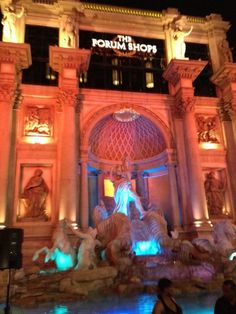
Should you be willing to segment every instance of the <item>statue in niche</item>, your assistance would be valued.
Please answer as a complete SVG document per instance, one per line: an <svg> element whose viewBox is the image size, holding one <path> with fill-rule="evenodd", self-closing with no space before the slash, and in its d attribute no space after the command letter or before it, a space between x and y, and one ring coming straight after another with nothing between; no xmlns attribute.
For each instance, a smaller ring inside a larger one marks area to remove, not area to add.
<svg viewBox="0 0 236 314"><path fill-rule="evenodd" d="M30 218L37 219L48 220L48 217L46 213L46 201L49 191L49 189L45 181L42 176L44 172L40 169L36 169L33 176L30 178L24 189L23 193L21 197L25 199L26 207L26 212L24 218Z"/></svg>
<svg viewBox="0 0 236 314"><path fill-rule="evenodd" d="M200 142L219 143L219 141L217 135L217 130L216 132L217 126L217 117L211 117L197 116L196 120L197 124L198 134L198 141Z"/></svg>
<svg viewBox="0 0 236 314"><path fill-rule="evenodd" d="M62 29L62 37L61 46L67 48L75 48L76 46L76 31L75 18L71 15L67 15L69 16L66 16Z"/></svg>
<svg viewBox="0 0 236 314"><path fill-rule="evenodd" d="M219 53L221 61L222 64L226 62L233 62L233 56L230 46L229 48L229 44L227 40L226 39L222 39L219 43L218 45L219 49Z"/></svg>
<svg viewBox="0 0 236 314"><path fill-rule="evenodd" d="M215 176L215 173L216 172L212 171L206 174L206 179L204 183L205 190L207 202L208 210L210 215L215 215L213 216L221 215L223 214L224 200L225 188L225 184Z"/></svg>
<svg viewBox="0 0 236 314"><path fill-rule="evenodd" d="M174 57L177 59L185 59L186 46L185 41L185 37L187 37L192 32L193 28L193 26L191 26L189 30L187 32L183 30L184 21L183 21L181 17L178 17L178 18L174 20L172 24L173 34L174 43L175 55Z"/></svg>
<svg viewBox="0 0 236 314"><path fill-rule="evenodd" d="M128 214L129 206L130 202L134 202L136 208L139 212L140 218L141 220L145 215L146 213L142 205L139 197L135 191L133 190L131 180L131 173L129 169L129 162L127 158L125 158L122 163L121 167L116 167L116 171L114 173L113 168L110 172L110 179L112 182L114 186L114 192L115 208L113 212L114 213L122 213L128 216Z"/></svg>
<svg viewBox="0 0 236 314"><path fill-rule="evenodd" d="M3 26L3 41L8 42L12 42L16 43L17 41L17 36L16 27L17 19L22 17L25 11L23 6L21 7L19 12L17 13L16 5L10 4L4 8L3 13L3 17L1 22Z"/></svg>

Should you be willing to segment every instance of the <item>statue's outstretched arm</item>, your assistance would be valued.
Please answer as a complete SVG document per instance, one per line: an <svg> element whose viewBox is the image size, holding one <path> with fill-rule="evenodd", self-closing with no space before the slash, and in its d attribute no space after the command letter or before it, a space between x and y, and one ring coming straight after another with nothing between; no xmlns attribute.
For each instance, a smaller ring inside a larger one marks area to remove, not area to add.
<svg viewBox="0 0 236 314"><path fill-rule="evenodd" d="M47 255L49 251L50 251L48 247L44 246L46 247L44 247L40 249L35 252L32 258L32 261L36 261L39 257L39 255L43 252L45 252Z"/></svg>
<svg viewBox="0 0 236 314"><path fill-rule="evenodd" d="M189 35L190 35L191 31L192 33L193 27L194 26L191 26L189 31L184 34L185 37Z"/></svg>
<svg viewBox="0 0 236 314"><path fill-rule="evenodd" d="M24 7L22 5L20 13L16 14L17 18L21 18L23 15L25 11Z"/></svg>

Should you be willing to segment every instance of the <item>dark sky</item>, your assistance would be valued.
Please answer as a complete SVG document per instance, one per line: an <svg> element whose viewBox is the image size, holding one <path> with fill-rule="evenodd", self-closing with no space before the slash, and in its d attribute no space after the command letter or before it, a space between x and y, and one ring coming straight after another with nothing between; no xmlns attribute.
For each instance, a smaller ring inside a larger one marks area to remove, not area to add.
<svg viewBox="0 0 236 314"><path fill-rule="evenodd" d="M212 13L217 13L222 15L223 20L229 21L231 23L231 27L227 34L227 36L230 46L233 50L234 57L234 61L236 61L236 10L232 8L233 3L234 5L234 0L170 0L92 0L94 1L86 0L82 0L83 2L87 2L104 4L136 8L144 9L148 10L161 11L166 8L171 7L178 8L181 14L186 15L197 16L201 16L203 17Z"/></svg>

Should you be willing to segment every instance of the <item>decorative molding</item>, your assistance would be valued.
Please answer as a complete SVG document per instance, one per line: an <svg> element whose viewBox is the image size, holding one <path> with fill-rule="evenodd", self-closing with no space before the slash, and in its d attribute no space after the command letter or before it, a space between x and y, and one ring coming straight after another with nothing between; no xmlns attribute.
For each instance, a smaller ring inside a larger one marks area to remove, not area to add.
<svg viewBox="0 0 236 314"><path fill-rule="evenodd" d="M83 3L82 5L83 9L99 11L107 13L114 13L130 15L135 15L149 17L162 18L163 16L164 15L160 12L143 10L136 9L130 8L125 8L113 6L104 5L100 4L90 3Z"/></svg>
<svg viewBox="0 0 236 314"><path fill-rule="evenodd" d="M195 117L196 124L197 126L198 142L201 143L219 143L219 135L218 137L219 129L218 118L215 114L215 116L211 116L202 114L197 114Z"/></svg>
<svg viewBox="0 0 236 314"><path fill-rule="evenodd" d="M57 111L61 112L63 111L63 107L64 105L71 106L75 108L76 112L80 112L80 94L79 96L76 90L62 89L60 89L58 94L56 104L57 102Z"/></svg>
<svg viewBox="0 0 236 314"><path fill-rule="evenodd" d="M232 121L232 119L235 114L235 112L233 108L232 103L231 101L225 102L227 101L220 102L218 110L221 121Z"/></svg>
<svg viewBox="0 0 236 314"><path fill-rule="evenodd" d="M170 63L168 65L164 73L163 72L163 77L174 86L182 79L187 79L193 81L194 81L206 65L207 61L186 60L172 59Z"/></svg>
<svg viewBox="0 0 236 314"><path fill-rule="evenodd" d="M15 89L13 85L11 84L0 84L0 101L6 102L10 102L13 98L15 91Z"/></svg>
<svg viewBox="0 0 236 314"><path fill-rule="evenodd" d="M172 112L175 118L183 118L185 114L190 112L194 112L195 108L195 104L196 100L193 96L183 96L183 95L181 96L176 98L175 104L174 104L172 108Z"/></svg>
<svg viewBox="0 0 236 314"><path fill-rule="evenodd" d="M225 88L229 83L235 83L236 81L236 64L227 62L211 77L211 80L213 83L221 88Z"/></svg>
<svg viewBox="0 0 236 314"><path fill-rule="evenodd" d="M54 46L50 46L49 49L49 63L53 70L57 72L62 73L63 69L67 68L68 69L77 69L79 73L82 73L87 71L88 70L89 62L90 62L91 50L86 49L66 48Z"/></svg>
<svg viewBox="0 0 236 314"><path fill-rule="evenodd" d="M47 5L55 5L53 4L58 3L58 0L33 0L33 3Z"/></svg>
<svg viewBox="0 0 236 314"><path fill-rule="evenodd" d="M0 63L14 63L17 67L17 69L25 69L29 67L32 63L30 45L28 44L11 43L7 42L0 42Z"/></svg>

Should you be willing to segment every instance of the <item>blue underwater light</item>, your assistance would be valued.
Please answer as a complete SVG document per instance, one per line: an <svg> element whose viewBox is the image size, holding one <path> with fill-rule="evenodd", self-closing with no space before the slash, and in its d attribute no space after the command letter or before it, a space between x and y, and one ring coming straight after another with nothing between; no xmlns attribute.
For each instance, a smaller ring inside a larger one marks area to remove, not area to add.
<svg viewBox="0 0 236 314"><path fill-rule="evenodd" d="M150 240L148 241L139 241L134 244L133 249L133 250L137 256L148 255L155 255L159 253L160 253L160 246L158 242L154 240Z"/></svg>
<svg viewBox="0 0 236 314"><path fill-rule="evenodd" d="M73 267L73 263L72 256L69 254L64 253L58 249L55 249L54 255L55 254L54 258L56 265L56 266L59 271L64 271L69 269Z"/></svg>

